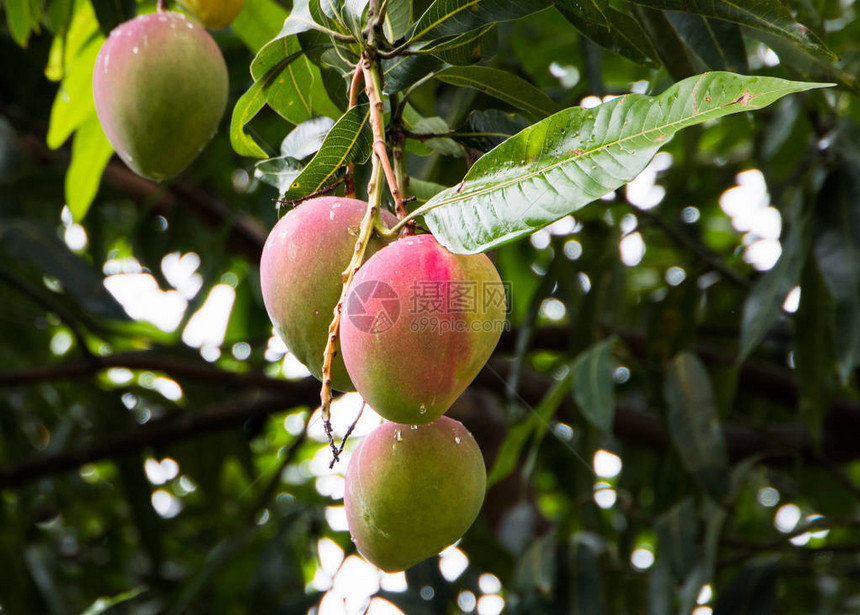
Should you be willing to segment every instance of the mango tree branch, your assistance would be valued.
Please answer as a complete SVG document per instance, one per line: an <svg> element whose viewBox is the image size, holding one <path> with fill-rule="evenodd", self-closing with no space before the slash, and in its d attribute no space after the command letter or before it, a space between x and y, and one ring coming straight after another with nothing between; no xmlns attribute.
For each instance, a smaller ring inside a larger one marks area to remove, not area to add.
<svg viewBox="0 0 860 615"><path fill-rule="evenodd" d="M365 57L360 65L365 76L366 91L370 102L371 112L371 125L374 140L373 145L374 158L381 165L394 202L395 212L400 219L406 218L407 213L403 201L402 194L388 156L385 139L385 132L383 119L384 109L384 104L381 97L382 90L380 72L377 62ZM407 228L407 235L414 226Z"/></svg>
<svg viewBox="0 0 860 615"><path fill-rule="evenodd" d="M342 291L333 312L333 318L330 324L323 358L322 377L322 383L320 395L321 409L325 429L335 461L339 458L339 450L333 439L330 415L332 396L332 382L331 375L333 360L337 353L337 349L341 317L348 290L357 271L361 265L370 239L375 227L379 212L378 200L380 189L373 190L374 185L378 186L381 182L381 175L378 164L374 164L371 179L371 186L369 190L371 198L360 226L359 233L351 261L342 275ZM378 198L374 200L374 192Z"/></svg>
<svg viewBox="0 0 860 615"><path fill-rule="evenodd" d="M385 151L383 120L384 107L380 95L381 91L378 62L370 59L364 54L359 67L364 75L365 88L370 100L370 122L373 127L375 141L372 159L371 177L368 186L368 206L360 227L352 259L342 275L342 292L334 309L323 358L322 383L320 395L322 415L325 429L333 455L333 463L339 459L340 451L332 436L330 410L332 398L331 377L332 364L337 352L340 324L347 293L357 271L363 262L368 243L375 229L381 225L379 214L383 189L383 177L386 166L391 171ZM381 149L377 147L377 138L381 138Z"/></svg>

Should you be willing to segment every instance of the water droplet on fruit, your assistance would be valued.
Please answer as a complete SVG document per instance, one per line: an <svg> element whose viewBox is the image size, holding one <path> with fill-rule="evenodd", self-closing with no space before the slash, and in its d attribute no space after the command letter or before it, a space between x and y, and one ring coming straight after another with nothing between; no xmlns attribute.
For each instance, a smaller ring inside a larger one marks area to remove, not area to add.
<svg viewBox="0 0 860 615"><path fill-rule="evenodd" d="M135 46L132 51L133 51L133 54L138 54L139 50L140 49L136 46Z"/></svg>
<svg viewBox="0 0 860 615"><path fill-rule="evenodd" d="M410 428L412 430L417 430L418 428L418 426L416 425L411 425Z"/></svg>
<svg viewBox="0 0 860 615"><path fill-rule="evenodd" d="M402 434L400 430L398 429L394 431L395 440L398 441L398 442L402 440Z"/></svg>
<svg viewBox="0 0 860 615"><path fill-rule="evenodd" d="M459 436L455 436L455 442L456 444L460 444L461 442L461 440Z"/></svg>
<svg viewBox="0 0 860 615"><path fill-rule="evenodd" d="M418 411L420 415L425 415L427 411L426 408L424 404L421 404Z"/></svg>

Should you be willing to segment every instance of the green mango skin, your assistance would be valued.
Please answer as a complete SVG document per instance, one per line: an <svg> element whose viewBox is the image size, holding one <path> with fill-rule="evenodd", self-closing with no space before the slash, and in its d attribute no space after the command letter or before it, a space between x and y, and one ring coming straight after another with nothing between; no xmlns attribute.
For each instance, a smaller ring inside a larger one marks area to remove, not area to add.
<svg viewBox="0 0 860 615"><path fill-rule="evenodd" d="M266 310L277 332L288 348L309 370L315 377L321 380L323 356L333 312L342 291L342 272L347 268L353 253L358 231L368 204L360 200L330 196L324 196L303 202L283 216L272 229L263 248L260 265L261 289ZM354 387L348 375L338 346L332 369L332 388L341 391L354 391ZM370 241L366 254L373 254L386 244L375 234ZM384 225L393 226L398 220L389 211L382 211L380 215Z"/></svg>
<svg viewBox="0 0 860 615"><path fill-rule="evenodd" d="M426 424L442 416L476 376L494 350L505 324L504 294L498 272L486 255L460 255L449 252L430 235L402 237L376 254L361 267L351 285L341 326L341 342L345 365L358 392L375 411L388 420L404 424ZM476 293L473 307L456 310L444 306L442 311L429 310L426 295L440 289L443 296L448 296L448 288L469 288ZM371 332L355 314L366 304L366 312L384 313L388 301L397 303L388 305L389 320ZM368 302L360 296L370 282L382 282L387 293L393 290L396 297ZM502 301L495 303L483 300L484 289L493 289L502 293Z"/></svg>
<svg viewBox="0 0 860 615"><path fill-rule="evenodd" d="M228 89L227 67L218 46L207 32L178 12L158 12L140 16L115 28L103 45L97 57L93 77L93 88L96 111L106 136L122 160L136 173L149 179L162 180L175 176L190 164L215 133L226 108Z"/></svg>
<svg viewBox="0 0 860 615"><path fill-rule="evenodd" d="M384 423L363 439L353 453L346 471L344 503L350 533L360 553L370 562L388 573L403 570L436 554L460 538L470 527L480 511L486 490L486 470L481 452L473 437L461 423L446 416L432 423L418 426Z"/></svg>

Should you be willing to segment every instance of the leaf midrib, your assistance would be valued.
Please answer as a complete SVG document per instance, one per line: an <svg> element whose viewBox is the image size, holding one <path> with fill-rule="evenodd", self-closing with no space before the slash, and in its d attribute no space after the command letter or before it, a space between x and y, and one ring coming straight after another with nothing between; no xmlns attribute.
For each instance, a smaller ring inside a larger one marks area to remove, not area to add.
<svg viewBox="0 0 860 615"><path fill-rule="evenodd" d="M527 173L510 180L496 183L489 187L471 191L460 196L440 201L422 210L422 214L437 207L454 203L470 198L490 193L528 180L544 174L574 159L569 157L565 157L536 171ZM693 117L701 117L739 103L737 100L722 105L703 113L685 117L673 122L646 130L597 146L590 150L583 150L583 153L574 158L580 159L587 159L592 157L597 153L614 145L621 144L635 138L643 137L651 133L682 125ZM783 90L793 92L794 88L786 87L768 92L772 94ZM634 94L628 94L614 100L622 101L629 96L643 96ZM747 106L750 110L759 109L750 102ZM652 97L653 101L663 97L666 92L656 97ZM671 131L670 138L678 130L676 129Z"/></svg>

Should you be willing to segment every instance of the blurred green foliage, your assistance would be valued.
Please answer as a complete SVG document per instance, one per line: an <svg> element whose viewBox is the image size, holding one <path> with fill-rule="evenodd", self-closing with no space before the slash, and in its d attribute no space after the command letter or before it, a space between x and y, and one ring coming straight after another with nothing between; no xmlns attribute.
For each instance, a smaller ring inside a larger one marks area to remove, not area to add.
<svg viewBox="0 0 860 615"><path fill-rule="evenodd" d="M457 547L469 560L461 572L451 552L408 570L404 582L362 567L340 519L343 461L333 471L317 414L318 386L283 355L261 302L257 267L260 249L279 212L277 197L301 174L316 180L331 170L312 157L346 107L349 63L356 61L365 2L249 0L233 27L213 33L229 65L232 117L184 175L160 186L138 178L111 157L93 111L90 83L95 53L111 27L154 5L83 0L3 0L0 51L0 601L3 614L154 613L362 613L387 601L409 614L496 613L501 598L508 613L830 615L859 612L860 434L860 108L855 77L860 67L860 20L853 2L798 0L748 3L634 0L483 1L463 17L461 0L390 0L383 35L410 54L384 60L390 141L400 143L413 209L460 182L476 159L547 113L634 92L657 95L684 78L709 69L838 85L785 97L764 110L708 121L677 134L636 180L528 237L491 252L510 291L510 327L490 364L450 412L475 433L494 481L480 518ZM369 140L351 151L360 195L368 179ZM349 396L334 405L336 430L341 436L359 409ZM290 70L299 87L280 86L264 76ZM268 104L251 107L246 93L256 87ZM196 316L221 311L226 323ZM303 14L327 32L307 28Z"/></svg>

